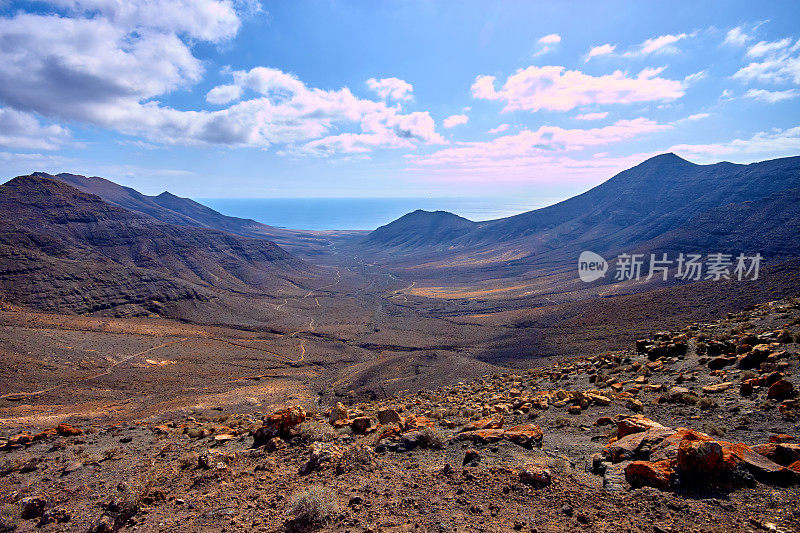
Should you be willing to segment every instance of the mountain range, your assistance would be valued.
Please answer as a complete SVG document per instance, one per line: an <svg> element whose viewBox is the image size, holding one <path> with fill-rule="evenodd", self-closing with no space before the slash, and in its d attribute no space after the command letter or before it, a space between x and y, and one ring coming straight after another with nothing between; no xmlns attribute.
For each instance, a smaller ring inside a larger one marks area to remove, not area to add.
<svg viewBox="0 0 800 533"><path fill-rule="evenodd" d="M448 213L416 211L374 231L363 240L363 246L374 251L393 249L405 253L458 252L496 247L514 248L529 256L576 257L580 250L589 249L604 254L633 250L645 244L689 249L746 248L747 252L760 252L773 257L791 257L800 255L800 240L796 239L800 207L796 193L800 183L800 157L790 157L746 165L739 165L725 162L712 165L697 165L670 153L653 157L582 194L548 207L501 219L475 223Z"/></svg>
<svg viewBox="0 0 800 533"><path fill-rule="evenodd" d="M291 286L300 278L310 275L314 268L268 240L243 237L236 234L199 226L195 220L158 205L155 200L128 189L119 202L133 203L158 214L162 219L113 205L93 194L86 193L50 176L38 173L15 178L0 186L0 289L5 299L48 310L86 312L120 307L134 314L156 310L168 301L213 299L217 290L248 292ZM170 196L159 195L159 201L170 202Z"/></svg>

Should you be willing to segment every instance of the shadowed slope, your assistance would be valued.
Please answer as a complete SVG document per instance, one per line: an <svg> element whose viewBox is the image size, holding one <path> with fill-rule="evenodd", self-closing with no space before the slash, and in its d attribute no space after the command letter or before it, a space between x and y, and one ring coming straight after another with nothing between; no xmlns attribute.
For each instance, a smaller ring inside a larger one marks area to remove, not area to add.
<svg viewBox="0 0 800 533"><path fill-rule="evenodd" d="M97 196L84 193L62 182L38 175L16 177L0 187L0 284L4 298L46 309L82 312L128 304L145 305L147 301L160 302L181 299L211 298L215 289L239 291L265 290L294 284L291 278L301 278L310 274L310 267L269 241L243 238L229 233L171 225L106 203Z"/></svg>

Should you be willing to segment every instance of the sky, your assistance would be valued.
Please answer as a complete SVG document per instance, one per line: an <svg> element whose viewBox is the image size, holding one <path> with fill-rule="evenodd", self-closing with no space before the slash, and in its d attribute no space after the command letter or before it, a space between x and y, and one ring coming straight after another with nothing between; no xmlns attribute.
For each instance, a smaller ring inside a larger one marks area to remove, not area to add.
<svg viewBox="0 0 800 533"><path fill-rule="evenodd" d="M727 161L742 163L800 154L800 5L796 1L606 2L463 1L51 0L0 3L0 181L39 170L101 176L153 195L165 190L195 198L340 197L465 197L564 198L581 192L656 154L670 151L699 164Z"/></svg>

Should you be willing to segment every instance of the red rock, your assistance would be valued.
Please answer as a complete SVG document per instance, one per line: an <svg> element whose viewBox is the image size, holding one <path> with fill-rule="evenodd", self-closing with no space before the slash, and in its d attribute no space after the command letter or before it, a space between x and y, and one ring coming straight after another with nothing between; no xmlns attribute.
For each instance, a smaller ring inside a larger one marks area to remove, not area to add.
<svg viewBox="0 0 800 533"><path fill-rule="evenodd" d="M433 428L435 424L434 420L424 416L418 416L413 414L406 417L403 421L402 426L404 431L411 431L421 429L425 427Z"/></svg>
<svg viewBox="0 0 800 533"><path fill-rule="evenodd" d="M37 441L51 438L57 436L58 432L56 428L50 428L36 434L32 438L33 441Z"/></svg>
<svg viewBox="0 0 800 533"><path fill-rule="evenodd" d="M800 445L787 443L770 443L753 446L752 450L759 454L780 465L786 466L800 460Z"/></svg>
<svg viewBox="0 0 800 533"><path fill-rule="evenodd" d="M793 394L794 390L793 384L787 380L781 379L771 385L768 391L768 398L783 399Z"/></svg>
<svg viewBox="0 0 800 533"><path fill-rule="evenodd" d="M674 433L674 430L664 427L655 427L642 432L635 433L628 435L609 444L601 453L602 457L606 460L615 463L627 460L636 459L641 449L645 447L651 449L668 437Z"/></svg>
<svg viewBox="0 0 800 533"><path fill-rule="evenodd" d="M673 472L669 461L652 462L646 461L632 461L625 469L626 480L634 487L639 487L648 486L657 488L661 490L668 490L672 484Z"/></svg>
<svg viewBox="0 0 800 533"><path fill-rule="evenodd" d="M680 443L678 448L677 467L683 472L692 476L700 476L714 474L720 470L723 463L723 450L719 443L714 441L684 438Z"/></svg>
<svg viewBox="0 0 800 533"><path fill-rule="evenodd" d="M793 471L800 473L800 461L797 461L793 463L787 467Z"/></svg>
<svg viewBox="0 0 800 533"><path fill-rule="evenodd" d="M531 424L522 424L506 429L504 433L504 438L529 449L534 446L539 447L542 445L543 433L539 426Z"/></svg>
<svg viewBox="0 0 800 533"><path fill-rule="evenodd" d="M598 426L610 425L613 424L613 419L609 417L600 417L595 421L595 425Z"/></svg>
<svg viewBox="0 0 800 533"><path fill-rule="evenodd" d="M796 440L794 436L785 434L778 434L769 436L769 443L782 443Z"/></svg>
<svg viewBox="0 0 800 533"><path fill-rule="evenodd" d="M31 443L33 439L30 435L26 433L21 433L23 434L18 434L13 436L9 438L7 444L8 446L23 445L27 445Z"/></svg>
<svg viewBox="0 0 800 533"><path fill-rule="evenodd" d="M67 437L71 436L75 436L83 434L83 430L74 427L66 423L62 423L57 426L56 430L59 435Z"/></svg>
<svg viewBox="0 0 800 533"><path fill-rule="evenodd" d="M485 429L479 430L462 432L457 435L457 440L470 440L475 443L480 444L485 444L500 441L504 435L504 431L501 429Z"/></svg>
<svg viewBox="0 0 800 533"><path fill-rule="evenodd" d="M304 409L300 406L293 406L278 411L267 416L263 419L264 425L252 432L254 439L253 447L257 447L265 445L274 437L287 437L291 436L292 430L304 421L306 417Z"/></svg>
<svg viewBox="0 0 800 533"><path fill-rule="evenodd" d="M663 428L664 426L641 415L632 416L620 419L617 424L618 433L617 435L619 439L633 433L641 432L651 428L658 427Z"/></svg>
<svg viewBox="0 0 800 533"><path fill-rule="evenodd" d="M459 432L475 431L478 430L499 429L503 427L504 421L504 417L500 415L494 417L481 419L476 421L471 422L465 425Z"/></svg>
<svg viewBox="0 0 800 533"><path fill-rule="evenodd" d="M742 444L729 444L725 449L742 461L750 472L768 481L777 482L784 482L791 478L791 474L789 470L768 459L752 450L749 446Z"/></svg>

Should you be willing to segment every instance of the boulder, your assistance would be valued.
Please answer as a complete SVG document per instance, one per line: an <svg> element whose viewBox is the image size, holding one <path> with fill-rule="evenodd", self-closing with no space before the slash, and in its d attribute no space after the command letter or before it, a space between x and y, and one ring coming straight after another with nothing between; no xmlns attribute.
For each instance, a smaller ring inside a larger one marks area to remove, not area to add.
<svg viewBox="0 0 800 533"><path fill-rule="evenodd" d="M522 424L506 429L504 432L504 438L526 448L538 447L542 447L543 432L539 426L531 424Z"/></svg>
<svg viewBox="0 0 800 533"><path fill-rule="evenodd" d="M371 419L365 416L363 417L358 417L354 419L351 424L351 427L354 433L359 434L364 434L370 429L371 425Z"/></svg>
<svg viewBox="0 0 800 533"><path fill-rule="evenodd" d="M329 422L332 426L336 422L342 420L347 420L349 417L348 409L340 402L337 403L331 410L329 417Z"/></svg>
<svg viewBox="0 0 800 533"><path fill-rule="evenodd" d="M626 407L631 410L636 412L640 412L644 410L644 405L641 401L631 398L626 403Z"/></svg>
<svg viewBox="0 0 800 533"><path fill-rule="evenodd" d="M343 450L338 445L330 443L314 442L311 447L310 456L308 461L303 468L303 473L308 473L320 469L326 464L332 462L341 458L343 454Z"/></svg>
<svg viewBox="0 0 800 533"><path fill-rule="evenodd" d="M763 363L764 363L771 352L769 345L763 344L757 344L749 351L741 357L739 358L738 365L739 369L751 369L759 367Z"/></svg>
<svg viewBox="0 0 800 533"><path fill-rule="evenodd" d="M680 443L678 448L677 465L678 469L684 474L694 477L704 476L716 473L721 467L723 460L723 452L722 447L717 441L685 438Z"/></svg>
<svg viewBox="0 0 800 533"><path fill-rule="evenodd" d="M378 411L377 416L379 422L383 425L398 424L402 424L402 418L396 410L392 409L385 409Z"/></svg>
<svg viewBox="0 0 800 533"><path fill-rule="evenodd" d="M651 449L676 432L672 429L661 426L651 428L645 431L630 434L609 444L601 453L602 460L614 463L636 459L648 459Z"/></svg>
<svg viewBox="0 0 800 533"><path fill-rule="evenodd" d="M626 480L633 486L638 488L646 486L653 487L663 490L668 490L672 484L674 474L669 461L663 461L655 463L647 461L632 461L626 466L624 471Z"/></svg>
<svg viewBox="0 0 800 533"><path fill-rule="evenodd" d="M731 388L735 384L732 382L723 382L702 387L703 392L707 394L715 394L723 392Z"/></svg>
<svg viewBox="0 0 800 533"><path fill-rule="evenodd" d="M528 464L519 473L519 478L521 483L537 488L542 488L551 484L552 480L552 475L549 469L540 464Z"/></svg>
<svg viewBox="0 0 800 533"><path fill-rule="evenodd" d="M258 447L266 445L274 437L288 438L292 436L292 430L306 419L306 414L303 408L299 406L292 406L266 416L263 420L264 425L251 432L254 439L253 447Z"/></svg>
<svg viewBox="0 0 800 533"><path fill-rule="evenodd" d="M617 422L617 435L619 439L633 433L641 432L654 427L664 428L664 426L641 415L636 415L628 417L622 418Z"/></svg>
<svg viewBox="0 0 800 533"><path fill-rule="evenodd" d="M459 432L467 432L479 430L500 429L504 423L504 418L501 414L495 417L480 419L466 424Z"/></svg>
<svg viewBox="0 0 800 533"><path fill-rule="evenodd" d="M58 434L65 437L76 436L83 434L83 430L74 427L70 425L65 423L61 423L55 428Z"/></svg>
<svg viewBox="0 0 800 533"><path fill-rule="evenodd" d="M477 444L484 444L497 442L503 439L504 433L503 429L482 429L484 430L466 431L462 432L456 435L456 440L469 440Z"/></svg>
<svg viewBox="0 0 800 533"><path fill-rule="evenodd" d="M781 400L794 395L794 387L792 383L785 379L780 379L770 386L767 394L769 398Z"/></svg>

